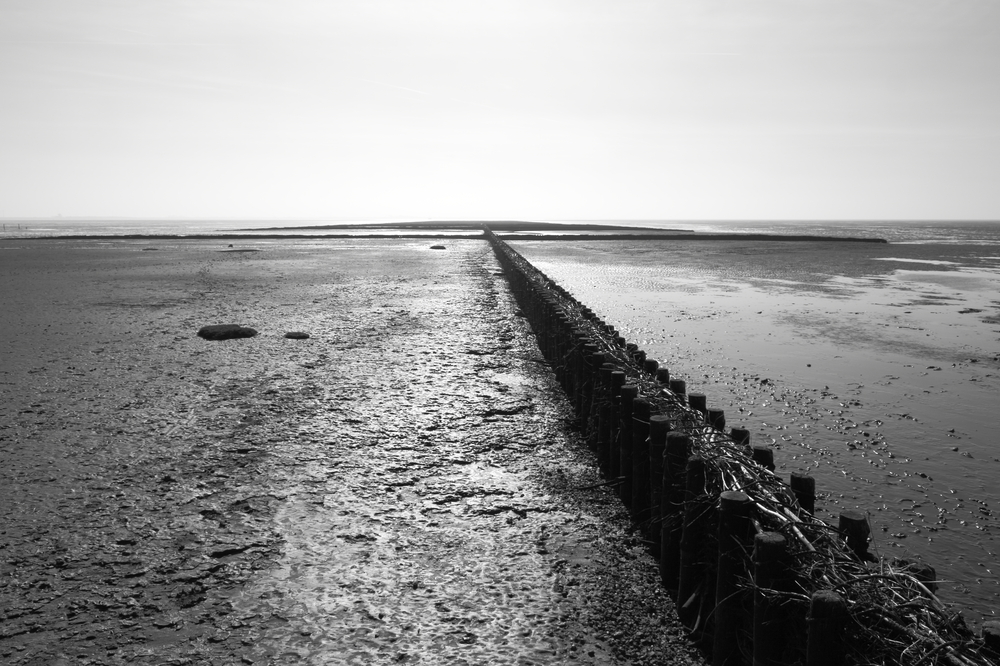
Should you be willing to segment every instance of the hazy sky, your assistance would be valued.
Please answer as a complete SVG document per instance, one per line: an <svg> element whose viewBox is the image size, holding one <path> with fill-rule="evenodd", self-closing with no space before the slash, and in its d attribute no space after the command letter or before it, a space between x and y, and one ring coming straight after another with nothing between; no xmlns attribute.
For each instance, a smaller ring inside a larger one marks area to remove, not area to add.
<svg viewBox="0 0 1000 666"><path fill-rule="evenodd" d="M1000 0L0 0L0 216L135 216L144 217L588 219L1000 219Z"/></svg>

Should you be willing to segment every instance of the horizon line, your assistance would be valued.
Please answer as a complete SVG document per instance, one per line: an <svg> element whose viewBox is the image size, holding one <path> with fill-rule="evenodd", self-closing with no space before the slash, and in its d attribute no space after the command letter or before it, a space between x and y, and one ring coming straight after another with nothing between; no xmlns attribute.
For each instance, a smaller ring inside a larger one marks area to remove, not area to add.
<svg viewBox="0 0 1000 666"><path fill-rule="evenodd" d="M1000 223L1000 218L783 218L664 218L654 217L590 218L576 217L554 218L550 217L526 218L420 217L373 217L369 218L349 217L214 217L192 216L162 217L118 216L16 216L12 217L0 217L0 223L37 222L129 221L134 222L275 222L357 223L361 224L427 222L463 222L487 224L491 222L623 222L715 223L890 223Z"/></svg>

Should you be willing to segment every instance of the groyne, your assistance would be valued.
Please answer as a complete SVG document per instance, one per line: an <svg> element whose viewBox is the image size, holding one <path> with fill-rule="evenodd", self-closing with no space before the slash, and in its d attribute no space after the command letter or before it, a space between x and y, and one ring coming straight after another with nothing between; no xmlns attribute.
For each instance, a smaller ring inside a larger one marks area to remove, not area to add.
<svg viewBox="0 0 1000 666"><path fill-rule="evenodd" d="M598 233L576 234L561 233L535 234L497 234L499 238L507 240L558 241L619 241L623 240L682 241L758 241L781 242L839 242L887 244L887 240L879 238L845 237L806 235L739 233L695 233L677 234L660 232L652 233L640 233Z"/></svg>
<svg viewBox="0 0 1000 666"><path fill-rule="evenodd" d="M661 581L674 600L679 617L716 666L879 664L983 666L1000 662L1000 622L986 622L979 636L935 596L934 569L926 564L877 558L869 552L870 526L863 511L843 511L836 526L814 517L816 490L813 478L796 474L786 481L776 475L771 449L753 445L745 427L727 427L725 413L711 404L710 399L632 344L562 287L536 269L490 229L485 230L525 317L534 329L540 347L577 412L580 426L610 487L619 495L659 563Z"/></svg>

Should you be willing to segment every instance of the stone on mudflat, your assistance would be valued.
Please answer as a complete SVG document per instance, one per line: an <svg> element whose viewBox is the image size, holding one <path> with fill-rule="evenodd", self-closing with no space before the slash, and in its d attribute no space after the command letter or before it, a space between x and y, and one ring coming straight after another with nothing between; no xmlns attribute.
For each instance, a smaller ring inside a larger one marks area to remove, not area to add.
<svg viewBox="0 0 1000 666"><path fill-rule="evenodd" d="M284 335L285 338L292 339L307 339L311 336L305 332L296 331L291 332L286 332Z"/></svg>
<svg viewBox="0 0 1000 666"><path fill-rule="evenodd" d="M198 332L197 335L207 340L223 340L241 338L248 338L256 336L257 332L255 329L234 324L226 324L224 325L211 325L202 327Z"/></svg>

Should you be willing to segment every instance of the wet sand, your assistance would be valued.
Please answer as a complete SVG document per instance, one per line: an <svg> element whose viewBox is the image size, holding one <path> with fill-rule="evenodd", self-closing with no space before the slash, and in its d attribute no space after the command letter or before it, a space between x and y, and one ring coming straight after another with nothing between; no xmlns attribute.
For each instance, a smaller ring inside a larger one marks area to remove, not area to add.
<svg viewBox="0 0 1000 666"><path fill-rule="evenodd" d="M725 409L728 424L750 428L754 443L773 446L779 475L805 471L817 479L819 516L835 524L841 509L868 511L875 535L873 549L881 555L924 561L937 569L943 598L975 624L1000 612L1000 528L995 513L1000 505L997 397L1000 393L1000 278L994 259L956 272L929 246L744 242L621 243L613 242L544 243L517 240L512 246L688 384L688 391L706 393L710 404ZM967 264L971 249L955 246L950 260Z"/></svg>
<svg viewBox="0 0 1000 666"><path fill-rule="evenodd" d="M592 459L565 425L569 413L506 289L485 241L448 241L446 251L434 251L423 241L237 241L155 241L2 241L0 247L0 488L0 661L11 664L559 664L698 664L656 579L656 569L611 493L599 484ZM256 338L209 343L195 336L199 326L233 322L258 329ZM307 331L308 340L286 340L285 331Z"/></svg>

